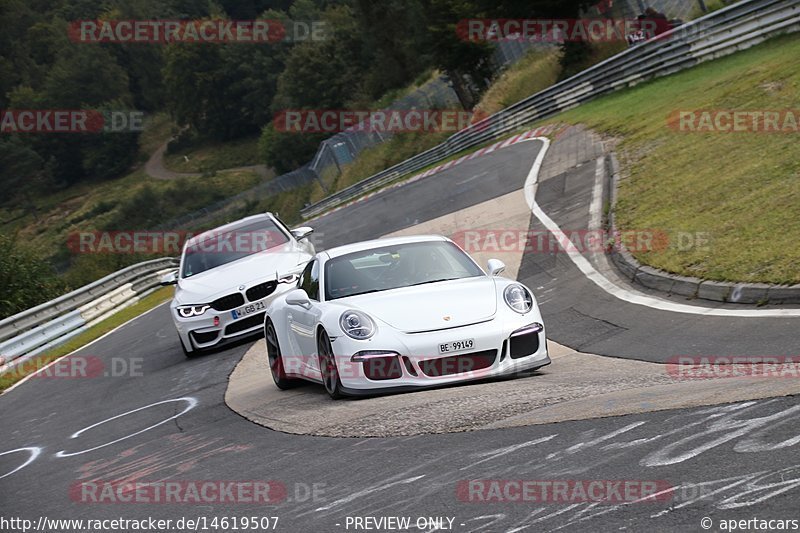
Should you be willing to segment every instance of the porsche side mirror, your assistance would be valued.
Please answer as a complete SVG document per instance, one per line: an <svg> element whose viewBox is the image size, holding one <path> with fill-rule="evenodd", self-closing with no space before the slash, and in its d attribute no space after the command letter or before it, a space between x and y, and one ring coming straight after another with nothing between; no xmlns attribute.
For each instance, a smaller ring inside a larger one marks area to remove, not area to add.
<svg viewBox="0 0 800 533"><path fill-rule="evenodd" d="M313 228L303 226L305 227L299 227L291 230L291 233L296 240L298 241L302 240L306 238L314 232Z"/></svg>
<svg viewBox="0 0 800 533"><path fill-rule="evenodd" d="M489 259L487 264L487 268L491 276L497 276L506 270L506 265L501 261L497 259Z"/></svg>
<svg viewBox="0 0 800 533"><path fill-rule="evenodd" d="M178 281L177 276L177 271L173 271L163 276L160 281L160 285L163 286L175 285Z"/></svg>
<svg viewBox="0 0 800 533"><path fill-rule="evenodd" d="M305 290L301 289L294 289L288 293L285 300L287 304L299 306L307 309L311 307L311 302Z"/></svg>

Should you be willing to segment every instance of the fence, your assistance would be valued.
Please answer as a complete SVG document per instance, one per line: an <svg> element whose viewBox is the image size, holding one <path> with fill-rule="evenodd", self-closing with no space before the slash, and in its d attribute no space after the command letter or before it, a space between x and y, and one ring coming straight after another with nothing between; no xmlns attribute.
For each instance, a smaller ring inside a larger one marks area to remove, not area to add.
<svg viewBox="0 0 800 533"><path fill-rule="evenodd" d="M308 167L317 174L323 187L327 190L341 173L341 166L353 161L361 151L389 140L393 135L387 132L368 131L368 128L355 128L351 131L341 132L322 142ZM423 108L428 109L438 109L451 108L459 106L459 102L454 90L449 85L446 78L442 76L428 83L405 96L393 102L388 108L402 110Z"/></svg>
<svg viewBox="0 0 800 533"><path fill-rule="evenodd" d="M309 218L400 178L462 151L498 138L536 121L547 118L597 97L653 78L672 74L700 63L751 47L774 35L798 31L800 27L800 3L788 0L746 0L695 20L638 46L626 50L568 79L558 83L456 133L439 145L363 180L302 210L302 217Z"/></svg>
<svg viewBox="0 0 800 533"><path fill-rule="evenodd" d="M26 361L68 340L122 309L137 302L143 297L159 286L161 276L177 267L177 258L164 258L144 262L128 267L65 295L0 321L0 375L10 371Z"/></svg>

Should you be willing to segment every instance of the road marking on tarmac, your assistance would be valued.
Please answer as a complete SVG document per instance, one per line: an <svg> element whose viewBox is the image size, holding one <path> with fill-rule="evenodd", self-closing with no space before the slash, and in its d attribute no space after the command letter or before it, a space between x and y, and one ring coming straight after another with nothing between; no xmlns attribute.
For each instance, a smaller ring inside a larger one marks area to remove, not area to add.
<svg viewBox="0 0 800 533"><path fill-rule="evenodd" d="M188 396L179 398L166 400L153 403L110 417L86 427L72 434L69 438L73 439L77 438L84 433L93 429L99 426L126 416L135 413L160 405L176 402L185 402L186 405L182 411L145 428L103 444L75 452L67 452L63 450L56 453L54 457L70 457L94 451L101 448L115 444L146 432L169 422L181 416L194 408L198 403L198 399Z"/></svg>
<svg viewBox="0 0 800 533"><path fill-rule="evenodd" d="M365 496L399 485L412 483L426 476L422 475L416 476L392 482L382 485L366 489L352 494L348 496L335 501L325 506L317 508L312 512L319 512L326 511L331 509L353 501ZM298 516L306 515L310 513L304 513Z"/></svg>
<svg viewBox="0 0 800 533"><path fill-rule="evenodd" d="M24 463L10 471L2 475L0 475L0 479L4 478L11 475L27 466L35 460L40 454L42 450L40 447L23 447L25 448L20 448L3 452L0 452L0 456L6 455L19 452L29 452L29 457Z"/></svg>
<svg viewBox="0 0 800 533"><path fill-rule="evenodd" d="M659 310L689 314L709 316L765 318L770 317L800 317L800 309L722 309L676 303L643 294L637 291L620 287L612 282L595 269L591 263L573 247L565 247L559 238L559 242L572 262L584 275L607 293L621 300ZM558 225L551 219L535 201L539 173L545 156L550 146L549 139L541 137L531 137L518 142L539 141L543 144L525 181L524 189L526 201L534 216L556 237L565 235ZM592 202L593 210L591 216L596 216L593 209L599 209L601 202L594 197L602 192L602 182L597 186L597 180L602 180L602 174L596 173Z"/></svg>

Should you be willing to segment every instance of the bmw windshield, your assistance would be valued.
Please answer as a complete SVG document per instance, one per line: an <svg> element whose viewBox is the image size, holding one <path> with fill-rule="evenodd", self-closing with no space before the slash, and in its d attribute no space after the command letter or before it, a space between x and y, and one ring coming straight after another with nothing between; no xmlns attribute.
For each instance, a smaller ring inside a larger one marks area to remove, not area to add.
<svg viewBox="0 0 800 533"><path fill-rule="evenodd" d="M224 233L213 233L195 242L188 244L184 252L182 277L187 278L257 253L266 251L282 245L288 242L288 236L271 220L265 220Z"/></svg>

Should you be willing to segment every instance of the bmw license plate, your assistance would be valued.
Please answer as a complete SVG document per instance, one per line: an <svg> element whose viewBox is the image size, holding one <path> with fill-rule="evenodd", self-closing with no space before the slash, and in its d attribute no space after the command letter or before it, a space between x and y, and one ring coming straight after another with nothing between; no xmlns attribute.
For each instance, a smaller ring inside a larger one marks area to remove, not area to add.
<svg viewBox="0 0 800 533"><path fill-rule="evenodd" d="M259 302L252 303L231 311L232 318L237 319L248 315L254 313L265 310L266 307L264 303L259 301Z"/></svg>
<svg viewBox="0 0 800 533"><path fill-rule="evenodd" d="M474 348L474 339L466 339L462 340L439 344L439 353L442 354L468 350Z"/></svg>

